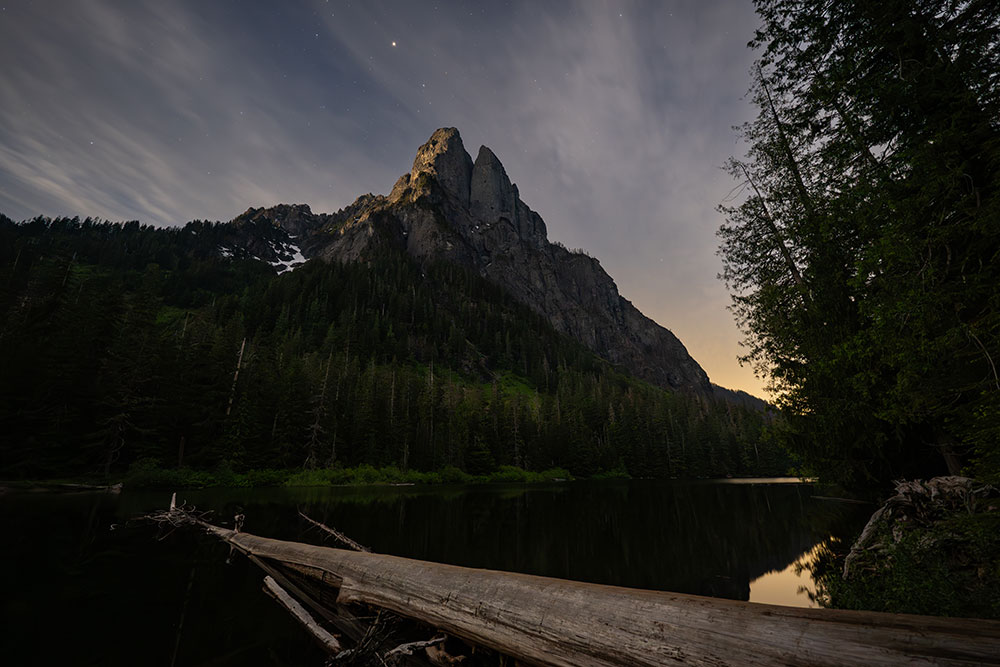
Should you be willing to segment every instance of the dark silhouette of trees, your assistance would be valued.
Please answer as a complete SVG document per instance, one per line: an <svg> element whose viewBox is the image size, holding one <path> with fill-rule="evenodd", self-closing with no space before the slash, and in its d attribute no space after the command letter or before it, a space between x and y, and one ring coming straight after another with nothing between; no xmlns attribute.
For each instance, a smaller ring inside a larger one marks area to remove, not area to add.
<svg viewBox="0 0 1000 667"><path fill-rule="evenodd" d="M720 231L726 278L749 348L747 359L770 377L786 415L782 437L816 469L852 486L880 485L899 477L958 471L962 465L979 462L980 474L1000 471L1000 382L995 365L1000 358L998 299L1000 235L1000 8L995 3L911 1L812 3L760 0L755 3L763 24L750 45L761 50L751 91L760 114L742 130L750 149L746 159L731 161L730 172L746 186L744 202L723 208L728 220Z"/></svg>
<svg viewBox="0 0 1000 667"><path fill-rule="evenodd" d="M89 221L37 219L23 224L0 220L0 313L0 413L6 474L25 476L120 472L138 459L156 459L161 466L226 467L234 470L368 464L427 470L452 466L482 474L510 464L537 470L561 465L580 475L616 469L640 476L693 476L787 472L788 458L760 440L764 414L698 397L673 394L627 377L477 275L448 264L418 265L408 256L387 252L365 263L327 265L317 261L280 276L258 260L220 255L227 226L194 221L180 230ZM749 453L762 447L769 455L757 459Z"/></svg>

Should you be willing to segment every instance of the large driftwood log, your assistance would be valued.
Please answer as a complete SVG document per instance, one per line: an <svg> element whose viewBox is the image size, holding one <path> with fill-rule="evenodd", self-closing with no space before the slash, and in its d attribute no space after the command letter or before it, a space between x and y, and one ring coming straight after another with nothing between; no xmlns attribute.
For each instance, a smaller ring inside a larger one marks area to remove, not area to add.
<svg viewBox="0 0 1000 667"><path fill-rule="evenodd" d="M212 532L247 554L295 566L298 570L340 587L338 604L365 603L419 620L478 645L488 647L530 664L575 666L648 665L799 665L1000 664L1000 622L819 609L801 609L599 585L519 574L474 569L269 539L209 526Z"/></svg>

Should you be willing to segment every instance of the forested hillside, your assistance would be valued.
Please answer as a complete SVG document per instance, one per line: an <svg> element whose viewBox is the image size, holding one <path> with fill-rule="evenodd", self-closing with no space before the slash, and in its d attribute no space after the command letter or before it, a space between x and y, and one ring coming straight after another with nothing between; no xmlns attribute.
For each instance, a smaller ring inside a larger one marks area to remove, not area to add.
<svg viewBox="0 0 1000 667"><path fill-rule="evenodd" d="M617 469L638 476L694 476L786 473L790 461L762 436L763 413L701 396L671 393L627 377L480 277L448 263L419 264L405 254L388 250L369 262L340 264L315 261L280 276L265 262L220 252L239 231L229 224L194 222L178 230L65 219L16 222L0 219L0 412L4 475L17 477L119 473L139 459L155 459L164 467L294 468L368 463L429 471L451 465L478 475L505 464L534 469L562 466L579 476ZM267 224L252 233L267 236Z"/></svg>

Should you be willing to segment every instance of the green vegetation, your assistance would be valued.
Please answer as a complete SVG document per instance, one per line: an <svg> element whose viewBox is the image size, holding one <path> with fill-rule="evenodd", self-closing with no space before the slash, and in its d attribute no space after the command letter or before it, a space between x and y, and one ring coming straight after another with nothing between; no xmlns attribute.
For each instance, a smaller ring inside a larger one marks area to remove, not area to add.
<svg viewBox="0 0 1000 667"><path fill-rule="evenodd" d="M393 465L380 468L365 464L352 468L324 468L283 470L265 469L236 473L228 465L220 465L209 471L186 468L162 468L156 460L144 459L133 464L126 474L124 484L130 488L154 488L171 489L217 487L262 487L291 486L300 487L354 485L405 485L499 483L548 483L574 480L573 476L565 469L557 468L541 471L528 471L512 466L502 466L496 471L483 475L471 475L453 466L448 466L439 471L425 472L414 470L401 470ZM600 473L594 478L605 478Z"/></svg>
<svg viewBox="0 0 1000 667"><path fill-rule="evenodd" d="M1000 216L1000 5L994 3L913 1L810 3L756 0L762 24L750 46L760 50L752 91L760 115L741 132L750 147L747 158L730 162L731 173L745 186L745 202L722 208L728 219L720 231L725 278L734 296L734 310L746 335L747 359L771 378L785 416L775 433L815 472L855 490L885 488L892 479L926 477L967 466L979 477L996 480L1000 467Z"/></svg>
<svg viewBox="0 0 1000 667"><path fill-rule="evenodd" d="M929 0L872 2L804 3L755 0L762 24L749 46L759 50L751 93L760 114L741 131L750 148L745 159L730 161L730 173L744 185L745 200L721 209L728 217L720 232L724 273L747 344L746 359L771 380L782 414L768 434L800 456L801 469L860 494L879 496L891 481L965 472L987 481L1000 480L1000 264L1000 5L966 1L944 4ZM911 613L998 617L1000 594L1000 524L995 512L958 507L938 517L889 521L878 527L875 547L863 549L846 578L840 575L851 542L832 542L814 566L825 603L835 607Z"/></svg>
<svg viewBox="0 0 1000 667"><path fill-rule="evenodd" d="M1000 511L977 514L957 514L930 525L893 524L903 531L898 540L884 538L885 549L865 552L852 567L853 575L846 579L842 577L843 561L850 544L842 541L832 543L818 554L817 562L812 566L823 605L837 608L931 615L1000 619Z"/></svg>
<svg viewBox="0 0 1000 667"><path fill-rule="evenodd" d="M219 247L240 248L238 234L267 238L275 229L194 222L179 230L62 219L37 219L20 225L0 218L0 413L4 476L23 479L75 475L117 478L139 461L157 460L159 465L138 464L131 483L175 486L272 484L281 475L268 470L304 471L296 479L398 481L489 479L528 480L533 473L559 467L580 478L611 470L639 477L666 477L783 474L792 464L783 450L761 438L765 414L703 397L673 394L625 376L482 278L449 264L418 265L410 257L386 250L364 263L326 265L318 261L279 276L259 260L220 257Z"/></svg>

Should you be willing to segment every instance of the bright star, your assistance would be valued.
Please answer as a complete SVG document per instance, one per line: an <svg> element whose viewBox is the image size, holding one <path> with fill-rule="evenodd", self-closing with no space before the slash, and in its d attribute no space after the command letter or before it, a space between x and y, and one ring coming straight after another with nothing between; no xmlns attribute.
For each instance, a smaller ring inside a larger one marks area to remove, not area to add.
<svg viewBox="0 0 1000 667"><path fill-rule="evenodd" d="M396 47L397 45L398 44L394 41L392 41L391 44L392 47Z"/></svg>

